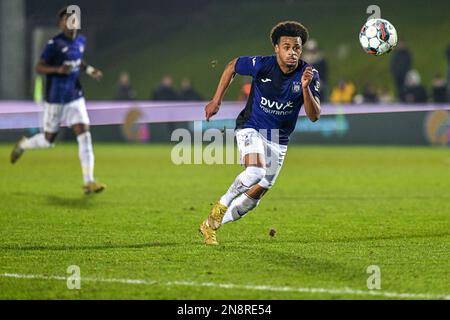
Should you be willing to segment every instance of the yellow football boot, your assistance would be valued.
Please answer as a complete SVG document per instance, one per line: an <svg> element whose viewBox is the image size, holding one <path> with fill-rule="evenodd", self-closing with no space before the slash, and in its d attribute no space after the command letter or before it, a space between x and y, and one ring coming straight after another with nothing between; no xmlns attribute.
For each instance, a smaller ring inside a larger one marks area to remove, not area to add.
<svg viewBox="0 0 450 320"><path fill-rule="evenodd" d="M208 226L206 221L205 221L200 225L199 230L199 232L203 235L204 239L204 243L208 245L218 245L218 243L216 237L216 231L214 230L209 226Z"/></svg>
<svg viewBox="0 0 450 320"><path fill-rule="evenodd" d="M99 193L106 189L106 185L101 183L95 182L89 182L82 187L83 190L86 195L94 193Z"/></svg>
<svg viewBox="0 0 450 320"><path fill-rule="evenodd" d="M210 213L208 217L208 225L214 230L215 230L219 229L222 223L223 218L227 210L227 206L223 205L218 201L213 205L213 206Z"/></svg>

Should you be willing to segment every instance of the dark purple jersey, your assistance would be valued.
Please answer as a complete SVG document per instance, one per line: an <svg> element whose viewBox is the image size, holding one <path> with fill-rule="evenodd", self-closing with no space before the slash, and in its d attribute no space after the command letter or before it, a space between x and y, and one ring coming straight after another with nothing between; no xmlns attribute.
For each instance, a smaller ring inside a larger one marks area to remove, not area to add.
<svg viewBox="0 0 450 320"><path fill-rule="evenodd" d="M236 73L253 77L252 85L249 97L246 106L239 115L236 121L236 128L253 128L257 130L266 130L268 140L271 140L271 129L279 129L279 143L284 145L288 144L289 136L295 128L299 113L304 101L301 83L301 78L304 71L308 64L301 59L297 68L292 72L288 74L284 74L277 63L276 56L246 56L238 58L235 68ZM320 86L318 70L313 69L314 76L309 86L313 95L320 98L319 86Z"/></svg>
<svg viewBox="0 0 450 320"><path fill-rule="evenodd" d="M48 42L41 56L41 59L51 66L61 66L65 64L71 66L71 71L68 75L62 74L48 74L46 77L46 101L50 103L55 103L66 104L83 96L81 85L79 81L80 69L84 53L86 42L85 36L79 35L73 40L68 38L62 33L56 36Z"/></svg>

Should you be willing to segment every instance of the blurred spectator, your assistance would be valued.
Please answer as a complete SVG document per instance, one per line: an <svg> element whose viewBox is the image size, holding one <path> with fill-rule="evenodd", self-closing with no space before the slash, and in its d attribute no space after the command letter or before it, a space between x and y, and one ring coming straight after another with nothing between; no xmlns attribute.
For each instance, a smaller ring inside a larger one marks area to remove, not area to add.
<svg viewBox="0 0 450 320"><path fill-rule="evenodd" d="M250 94L251 88L251 83L247 78L242 86L239 93L238 100L241 101L247 101L248 98Z"/></svg>
<svg viewBox="0 0 450 320"><path fill-rule="evenodd" d="M379 88L379 99L380 103L392 103L394 100L394 98L390 92L387 87L383 86Z"/></svg>
<svg viewBox="0 0 450 320"><path fill-rule="evenodd" d="M422 103L427 102L428 96L425 87L421 83L421 78L419 74L416 70L410 70L406 75L405 79L405 83L403 96L404 98L404 102L413 103Z"/></svg>
<svg viewBox="0 0 450 320"><path fill-rule="evenodd" d="M448 64L447 69L447 92L448 96L447 98L449 102L450 100L450 44L449 44L446 51L447 63Z"/></svg>
<svg viewBox="0 0 450 320"><path fill-rule="evenodd" d="M369 83L370 84L366 84L363 89L363 101L366 103L378 103L379 101L378 93L377 89L374 85Z"/></svg>
<svg viewBox="0 0 450 320"><path fill-rule="evenodd" d="M131 86L129 73L125 72L122 72L119 77L118 82L116 89L115 96L115 100L131 100L135 99L136 94L135 93Z"/></svg>
<svg viewBox="0 0 450 320"><path fill-rule="evenodd" d="M446 55L448 66L447 80L450 84L450 44L449 44L446 51Z"/></svg>
<svg viewBox="0 0 450 320"><path fill-rule="evenodd" d="M364 103L364 98L362 94L357 93L353 98L353 103L356 104L360 104Z"/></svg>
<svg viewBox="0 0 450 320"><path fill-rule="evenodd" d="M179 95L179 99L181 100L190 101L199 101L203 100L199 93L194 89L192 85L191 80L187 78L183 78L181 84L181 90Z"/></svg>
<svg viewBox="0 0 450 320"><path fill-rule="evenodd" d="M318 71L320 79L320 85L321 101L327 101L326 91L328 80L328 66L323 54L318 45L316 40L310 38L305 45L305 50L302 56L305 61L314 66L314 68Z"/></svg>
<svg viewBox="0 0 450 320"><path fill-rule="evenodd" d="M436 74L432 80L432 89L433 101L437 103L440 103L447 102L448 97L447 94L447 86L446 82L444 78L441 74Z"/></svg>
<svg viewBox="0 0 450 320"><path fill-rule="evenodd" d="M167 75L163 77L161 82L159 86L153 91L152 99L155 100L163 101L178 100L178 95L173 86L173 80L171 76Z"/></svg>
<svg viewBox="0 0 450 320"><path fill-rule="evenodd" d="M342 103L351 103L353 102L353 98L355 94L355 86L352 82L341 79L338 84L338 86L334 87L332 90L330 98L331 103L337 104Z"/></svg>
<svg viewBox="0 0 450 320"><path fill-rule="evenodd" d="M405 100L403 96L404 90L405 79L406 75L411 68L412 58L409 50L403 41L399 41L397 48L393 52L391 62L391 72L393 76L395 83L397 91L397 95L400 100L403 101Z"/></svg>

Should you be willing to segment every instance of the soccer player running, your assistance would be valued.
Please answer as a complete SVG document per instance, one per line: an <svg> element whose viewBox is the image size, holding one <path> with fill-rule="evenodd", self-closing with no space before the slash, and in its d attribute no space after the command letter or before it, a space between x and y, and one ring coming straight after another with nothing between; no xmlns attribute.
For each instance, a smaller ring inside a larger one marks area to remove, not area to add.
<svg viewBox="0 0 450 320"><path fill-rule="evenodd" d="M83 190L85 194L102 192L106 186L94 180L94 156L91 135L89 131L89 119L81 86L79 80L80 70L82 69L91 77L96 80L101 80L102 72L86 63L83 59L86 43L86 38L78 33L75 28L71 28L69 19L73 13L69 13L66 6L58 13L59 25L62 32L48 42L35 69L38 73L46 75L46 93L43 120L43 132L28 138L23 137L18 141L11 154L11 163L15 163L27 149L49 148L53 146L61 123L64 122L71 127L76 135L79 148L79 156L81 164L84 183Z"/></svg>
<svg viewBox="0 0 450 320"><path fill-rule="evenodd" d="M308 31L302 24L292 21L286 21L277 24L271 31L270 36L275 52L274 56L246 56L237 58L231 61L224 70L214 97L205 107L205 115L207 121L219 111L222 99L235 74L245 75L253 78L251 91L246 105L236 120L236 138L242 162L246 169L238 175L226 193L214 204L208 217L200 226L200 231L204 238L204 242L209 245L217 245L216 232L222 225L239 219L257 206L261 198L273 185L281 169L286 154L289 136L295 127L300 109L304 104L306 114L313 123L318 120L321 112L319 88L319 76L316 70L300 59L302 48L308 38Z"/></svg>

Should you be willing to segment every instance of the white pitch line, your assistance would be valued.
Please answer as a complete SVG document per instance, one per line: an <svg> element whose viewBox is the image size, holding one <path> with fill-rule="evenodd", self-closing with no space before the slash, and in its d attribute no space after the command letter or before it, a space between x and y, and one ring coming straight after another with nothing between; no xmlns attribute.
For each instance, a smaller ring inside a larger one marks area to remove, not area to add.
<svg viewBox="0 0 450 320"><path fill-rule="evenodd" d="M402 293L383 291L365 290L356 290L349 288L340 289L328 288L277 287L264 285L243 285L227 283L202 282L182 281L176 281L162 282L154 280L136 279L97 278L81 277L80 281L129 284L151 285L174 286L210 287L225 289L233 289L250 290L274 292L313 293L340 294L349 295L372 296L380 296L389 298L412 299L435 299L450 300L450 295L446 294L433 294L411 293ZM67 281L67 277L51 275L50 276L42 275L25 274L3 273L0 277L9 278L27 279Z"/></svg>

